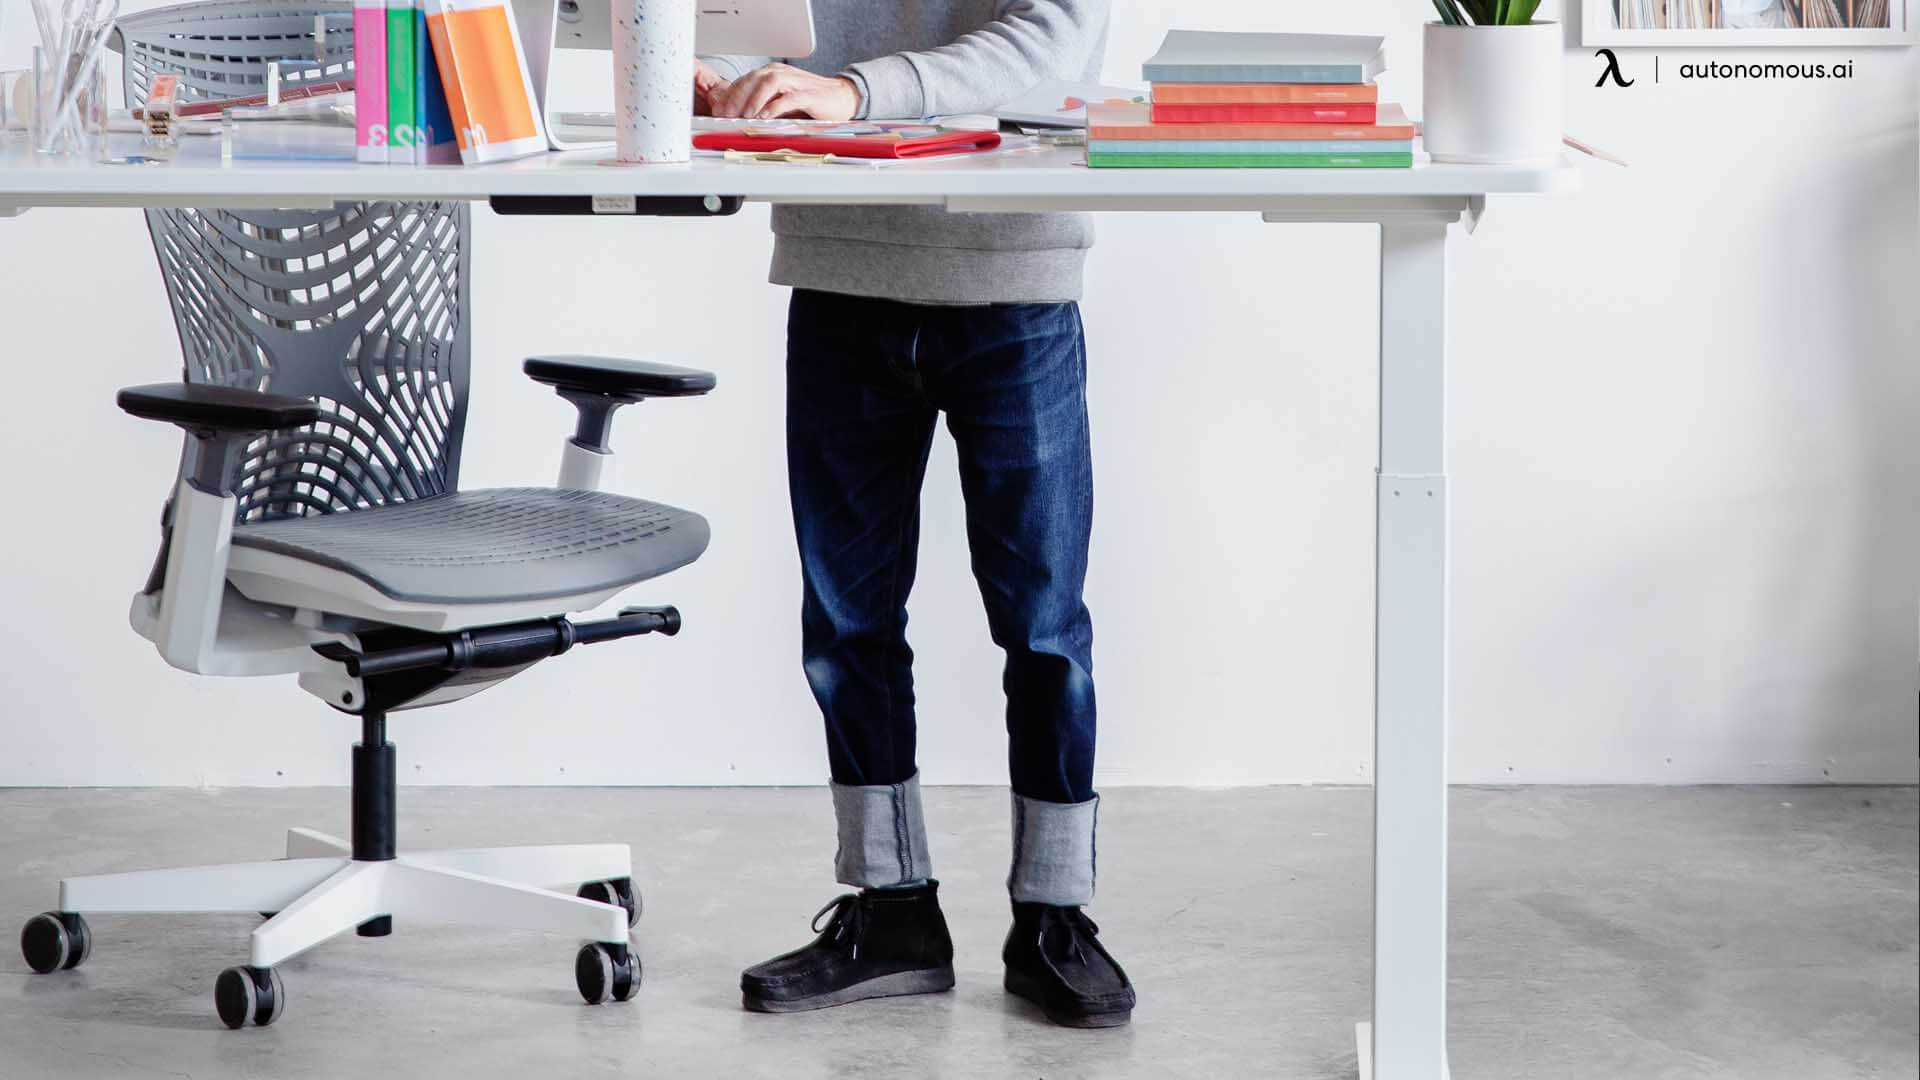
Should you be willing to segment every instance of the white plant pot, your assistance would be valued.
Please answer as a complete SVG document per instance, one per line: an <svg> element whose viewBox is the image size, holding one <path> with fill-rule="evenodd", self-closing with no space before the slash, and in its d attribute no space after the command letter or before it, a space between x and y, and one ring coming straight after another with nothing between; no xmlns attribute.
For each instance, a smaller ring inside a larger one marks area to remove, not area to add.
<svg viewBox="0 0 1920 1080"><path fill-rule="evenodd" d="M1433 162L1462 164L1533 164L1558 159L1563 132L1562 33L1558 23L1538 21L1519 26L1456 26L1428 22L1424 37L1424 147Z"/></svg>

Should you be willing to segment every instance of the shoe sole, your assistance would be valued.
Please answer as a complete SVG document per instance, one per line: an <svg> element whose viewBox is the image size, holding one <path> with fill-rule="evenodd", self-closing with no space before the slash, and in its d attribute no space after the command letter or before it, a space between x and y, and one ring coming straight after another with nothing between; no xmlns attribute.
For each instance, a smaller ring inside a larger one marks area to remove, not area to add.
<svg viewBox="0 0 1920 1080"><path fill-rule="evenodd" d="M767 999L743 991L742 1003L745 1010L766 1013L789 1013L811 1011L870 999L938 993L950 990L955 986L955 974L950 964L941 967L900 972L863 981L837 990L798 999Z"/></svg>
<svg viewBox="0 0 1920 1080"><path fill-rule="evenodd" d="M1050 1022L1060 1026L1087 1029L1109 1028L1123 1026L1130 1022L1132 1009L1087 1013L1065 1013L1049 1007L1040 984L1029 976L1009 970L1005 975L1003 984L1006 991L1024 999L1040 1008Z"/></svg>

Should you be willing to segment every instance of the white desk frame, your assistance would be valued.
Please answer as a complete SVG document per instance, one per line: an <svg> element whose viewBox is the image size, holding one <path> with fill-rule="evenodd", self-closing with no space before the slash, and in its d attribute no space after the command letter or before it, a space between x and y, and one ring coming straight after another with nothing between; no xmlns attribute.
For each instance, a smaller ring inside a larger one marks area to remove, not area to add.
<svg viewBox="0 0 1920 1080"><path fill-rule="evenodd" d="M1370 222L1380 224L1379 457L1377 476L1373 1022L1356 1025L1362 1080L1446 1080L1448 519L1444 437L1446 256L1450 225L1476 222L1489 194L1548 194L1577 188L1578 174L1568 165L1534 168L1421 165L1411 170L1088 170L1067 150L1009 153L873 170L839 166L740 165L703 158L688 166L625 168L599 165L596 154L549 155L481 168L242 162L224 166L205 148L192 148L166 167L54 165L36 161L18 147L0 150L0 217L32 206L330 207L334 202L379 199L484 199L492 195L737 195L770 202L934 204L956 211L1089 210L1257 211L1266 222Z"/></svg>

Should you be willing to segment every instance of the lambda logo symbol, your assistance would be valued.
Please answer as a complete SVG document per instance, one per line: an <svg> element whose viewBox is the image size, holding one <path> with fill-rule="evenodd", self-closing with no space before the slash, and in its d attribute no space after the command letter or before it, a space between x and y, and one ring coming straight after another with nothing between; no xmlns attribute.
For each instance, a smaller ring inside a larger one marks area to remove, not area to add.
<svg viewBox="0 0 1920 1080"><path fill-rule="evenodd" d="M1598 87L1604 86L1610 77L1615 85L1623 88L1633 86L1636 80L1624 78L1621 70L1619 60L1611 48L1601 48L1594 53L1596 58L1604 57L1606 61L1606 67L1594 85Z"/></svg>

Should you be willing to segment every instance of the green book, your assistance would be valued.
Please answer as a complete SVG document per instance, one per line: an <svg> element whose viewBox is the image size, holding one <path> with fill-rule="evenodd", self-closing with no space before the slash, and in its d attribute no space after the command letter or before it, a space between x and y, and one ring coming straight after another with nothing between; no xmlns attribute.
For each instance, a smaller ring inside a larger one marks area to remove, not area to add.
<svg viewBox="0 0 1920 1080"><path fill-rule="evenodd" d="M412 0L387 0L387 69L389 134L388 138L389 162L414 164L419 135L417 101L417 62L416 19Z"/></svg>
<svg viewBox="0 0 1920 1080"><path fill-rule="evenodd" d="M1298 154L1136 153L1089 153L1086 160L1089 167L1106 168L1412 168L1412 153Z"/></svg>

